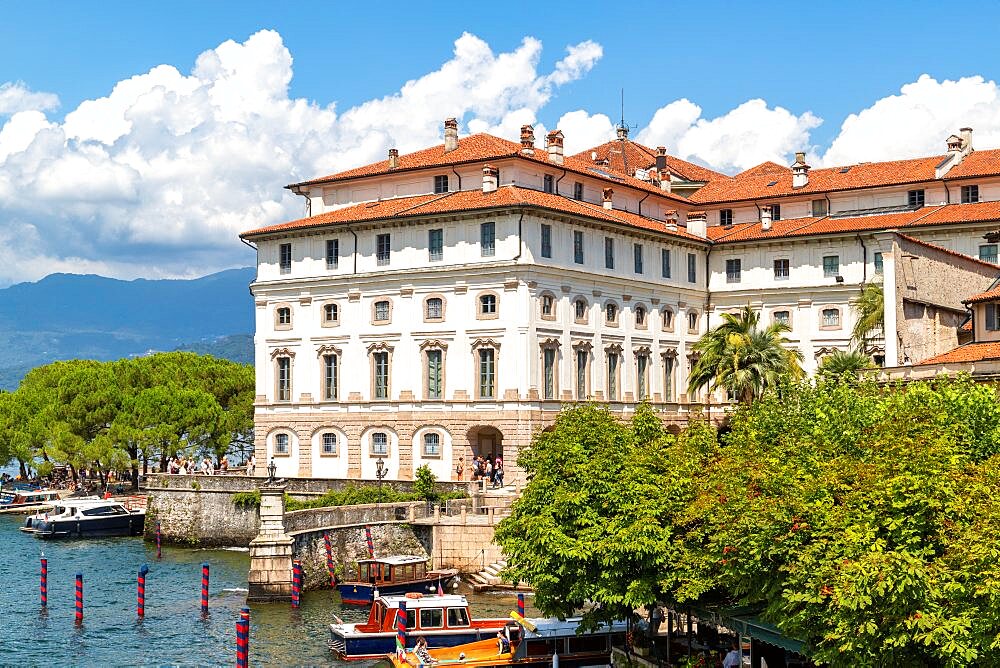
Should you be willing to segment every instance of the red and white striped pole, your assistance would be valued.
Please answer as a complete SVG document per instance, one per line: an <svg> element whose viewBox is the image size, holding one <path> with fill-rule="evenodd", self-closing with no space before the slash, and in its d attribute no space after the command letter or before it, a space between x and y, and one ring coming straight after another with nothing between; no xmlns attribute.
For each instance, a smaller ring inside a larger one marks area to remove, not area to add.
<svg viewBox="0 0 1000 668"><path fill-rule="evenodd" d="M47 607L47 560L43 555L40 560L41 565L40 578L40 601L42 609Z"/></svg>
<svg viewBox="0 0 1000 668"><path fill-rule="evenodd" d="M78 572L75 577L76 581L75 588L75 621L77 624L81 624L83 620L83 574Z"/></svg>
<svg viewBox="0 0 1000 668"><path fill-rule="evenodd" d="M137 615L140 619L144 618L145 598L145 584L146 576L149 571L148 565L142 564L138 572L137 585Z"/></svg>
<svg viewBox="0 0 1000 668"><path fill-rule="evenodd" d="M201 593L201 610L202 614L208 614L208 601L209 579L209 566L208 562L204 562L202 566Z"/></svg>
<svg viewBox="0 0 1000 668"><path fill-rule="evenodd" d="M302 564L298 559L293 562L293 580L291 604L293 608L298 608L300 605L300 601L303 575Z"/></svg>
<svg viewBox="0 0 1000 668"><path fill-rule="evenodd" d="M238 619L236 626L236 664L237 668L248 668L249 662L248 662L250 618L250 612L249 608L245 607L241 609L239 621Z"/></svg>

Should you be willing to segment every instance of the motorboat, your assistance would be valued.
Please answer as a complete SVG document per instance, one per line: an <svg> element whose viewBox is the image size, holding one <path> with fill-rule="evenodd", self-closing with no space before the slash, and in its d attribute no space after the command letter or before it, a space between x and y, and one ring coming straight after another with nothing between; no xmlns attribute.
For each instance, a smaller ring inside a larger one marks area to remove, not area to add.
<svg viewBox="0 0 1000 668"><path fill-rule="evenodd" d="M357 563L357 576L355 580L340 582L337 586L343 604L354 605L369 605L375 598L376 594L391 595L401 595L409 592L430 593L449 588L458 576L458 570L452 569L428 570L429 557L414 555L396 555L380 558L361 559Z"/></svg>
<svg viewBox="0 0 1000 668"><path fill-rule="evenodd" d="M379 595L372 604L367 622L348 625L339 620L330 626L331 638L330 645L339 660L367 660L379 658L396 647L397 627L397 616L402 609L406 621L406 633L424 636L430 647L446 647L493 637L509 621L503 618L473 619L465 595L449 594L424 595L413 591L401 596Z"/></svg>
<svg viewBox="0 0 1000 668"><path fill-rule="evenodd" d="M56 490L30 490L14 488L5 488L0 493L0 514L19 514L35 512L53 507L59 500L60 491Z"/></svg>
<svg viewBox="0 0 1000 668"><path fill-rule="evenodd" d="M388 653L384 660L375 664L373 668L411 668L436 663L454 668L502 668L512 666L520 668L585 668L609 667L612 646L624 643L627 626L625 622L602 625L593 631L577 633L581 618L557 619L526 619L512 612L513 621L508 620L503 630L492 638L455 646L427 650L425 654L418 654L409 649L401 653Z"/></svg>
<svg viewBox="0 0 1000 668"><path fill-rule="evenodd" d="M79 538L129 536L140 535L144 528L146 507L144 496L121 500L96 498L64 500L57 503L50 511L36 514L28 518L21 529L40 538Z"/></svg>

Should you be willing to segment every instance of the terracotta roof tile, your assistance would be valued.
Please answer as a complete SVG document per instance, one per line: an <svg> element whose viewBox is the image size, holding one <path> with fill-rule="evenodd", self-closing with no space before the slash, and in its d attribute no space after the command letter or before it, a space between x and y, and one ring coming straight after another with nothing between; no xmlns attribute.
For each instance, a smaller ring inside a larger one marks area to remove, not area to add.
<svg viewBox="0 0 1000 668"><path fill-rule="evenodd" d="M966 261L970 261L1000 272L1000 265L984 261L976 257L957 252L929 242L921 240L905 234L899 234L898 236L910 242L959 258ZM921 223L926 224L926 218Z"/></svg>
<svg viewBox="0 0 1000 668"><path fill-rule="evenodd" d="M565 213L661 233L704 243L705 239L690 234L683 228L671 229L663 222L625 211L605 209L600 205L575 200L558 195L512 186L503 186L493 193L484 193L480 190L461 191L435 195L422 195L390 199L353 205L310 217L248 231L241 234L244 238L277 232L306 229L347 223L373 221L456 212L525 206Z"/></svg>
<svg viewBox="0 0 1000 668"><path fill-rule="evenodd" d="M921 361L918 365L925 365L959 363L969 363L987 360L1000 359L1000 342L982 342L965 344L945 353Z"/></svg>
<svg viewBox="0 0 1000 668"><path fill-rule="evenodd" d="M597 160L609 160L608 168L620 174L632 174L636 168L647 169L655 166L656 153L654 149L630 140L612 140L605 143L585 150L571 156L576 159L587 161L593 166L593 153L597 153ZM689 181L702 181L706 182L718 179L729 179L730 177L710 169L667 154L666 163L671 172ZM626 172L626 161L629 168Z"/></svg>
<svg viewBox="0 0 1000 668"><path fill-rule="evenodd" d="M991 176L1000 175L1000 149L992 149L994 150L974 151L967 155L960 164L948 171L945 177L946 179L965 178L980 176Z"/></svg>
<svg viewBox="0 0 1000 668"><path fill-rule="evenodd" d="M1000 300L1000 283L985 292L973 296L963 301L966 304L971 304L995 300Z"/></svg>
<svg viewBox="0 0 1000 668"><path fill-rule="evenodd" d="M935 168L945 156L938 156L886 162L864 163L854 165L810 170L808 185L793 189L791 169L772 163L764 163L726 180L718 180L708 184L692 195L691 200L702 203L717 203L767 199L785 196L836 191L929 181L935 179Z"/></svg>

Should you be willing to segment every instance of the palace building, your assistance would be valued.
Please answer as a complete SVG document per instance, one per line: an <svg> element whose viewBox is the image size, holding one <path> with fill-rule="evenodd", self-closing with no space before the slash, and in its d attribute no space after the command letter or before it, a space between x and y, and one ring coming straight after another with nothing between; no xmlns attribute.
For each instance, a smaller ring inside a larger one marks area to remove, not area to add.
<svg viewBox="0 0 1000 668"><path fill-rule="evenodd" d="M786 321L808 372L827 354L852 347L853 302L866 282L880 281L885 299L885 334L866 350L881 367L904 367L948 352L969 338L969 295L987 292L999 275L997 233L1000 217L1000 150L974 151L970 128L948 138L945 153L923 158L812 169L800 152L789 167L768 162L730 177L633 142L623 127L612 141L574 155L564 155L562 132L549 132L540 147L531 126L522 127L520 144L482 133L459 138L457 121L446 120L443 144L405 155L392 148L384 161L287 186L307 201L307 218L245 232L240 237L258 249L258 272L252 290L256 308L256 453L260 462L274 460L279 476L375 479L379 460L391 479L409 479L425 463L442 479L452 478L460 457L499 454L514 477L516 454L570 402L597 402L625 415L648 399L671 425L682 425L693 411L716 410L727 398L686 392L694 342L724 314L750 304L768 321ZM982 316L975 327L998 329L997 320Z"/></svg>

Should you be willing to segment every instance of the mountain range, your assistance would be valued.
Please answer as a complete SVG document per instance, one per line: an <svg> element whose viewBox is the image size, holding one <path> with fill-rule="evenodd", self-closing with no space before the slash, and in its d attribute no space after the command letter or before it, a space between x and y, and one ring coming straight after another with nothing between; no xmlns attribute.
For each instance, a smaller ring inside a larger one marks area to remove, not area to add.
<svg viewBox="0 0 1000 668"><path fill-rule="evenodd" d="M186 350L216 355L244 363L252 363L253 301L247 288L255 276L255 268L240 268L220 272L195 279L134 280L126 281L93 275L52 274L36 282L16 284L0 290L0 389L13 389L28 370L51 361L78 358L109 360L161 351Z"/></svg>

